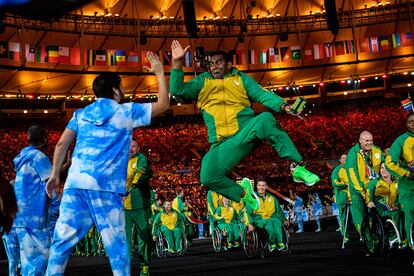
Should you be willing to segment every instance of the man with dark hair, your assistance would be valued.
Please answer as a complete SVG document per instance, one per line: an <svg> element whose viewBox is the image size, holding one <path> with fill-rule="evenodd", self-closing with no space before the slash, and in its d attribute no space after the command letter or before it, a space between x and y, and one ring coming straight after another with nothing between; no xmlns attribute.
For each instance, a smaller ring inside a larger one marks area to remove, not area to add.
<svg viewBox="0 0 414 276"><path fill-rule="evenodd" d="M120 104L125 93L117 73L105 73L98 76L93 83L94 92L98 99L84 108L76 111L67 126L56 146L54 154L52 175L47 184L47 189L49 196L60 183L59 173L63 160L70 145L76 137L77 139L61 202L60 215L56 224L47 271L47 275L63 275L73 246L84 236L94 223L102 237L111 266L114 275L130 275L130 261L125 231L125 215L121 197L125 194L129 149L134 128L150 124L151 117L158 115L166 110L169 106L169 97L163 67L155 53L148 52L147 57L151 65L148 69L156 75L159 88L159 94L157 102L144 104L132 103Z"/></svg>
<svg viewBox="0 0 414 276"><path fill-rule="evenodd" d="M16 176L14 184L14 188L19 209L15 218L12 230L4 239L6 246L9 259L10 275L16 275L17 271L18 260L21 259L21 271L22 275L43 275L45 271L49 255L50 237L48 225L49 204L45 189L47 180L51 176L52 166L48 158L40 149L47 144L46 132L41 126L35 125L28 129L28 136L29 146L25 148L13 159ZM16 245L16 237L18 241Z"/></svg>
<svg viewBox="0 0 414 276"><path fill-rule="evenodd" d="M234 68L229 68L225 55L219 53L211 55L209 62L209 72L202 73L185 84L181 61L189 47L183 49L178 41L172 41L173 68L170 79L170 90L172 95L197 101L198 107L202 112L204 120L207 126L209 142L212 144L208 153L204 156L201 167L200 180L203 186L237 202L244 201L254 209L259 209L258 197L253 190L250 182L246 177L239 185L226 176L238 162L251 152L260 141L266 140L280 156L293 162L291 167L293 177L296 182L303 182L310 187L319 181L319 177L308 171L303 165L301 156L287 134L275 120L273 115L267 111L256 116L251 106L253 102L261 103L274 111L290 113L291 107L282 98L271 92L264 89L252 78Z"/></svg>
<svg viewBox="0 0 414 276"><path fill-rule="evenodd" d="M410 229L414 215L414 113L410 113L406 119L406 124L407 131L396 138L392 145L386 158L385 166L391 174L394 177L398 178L398 199L402 210L404 214L404 225L406 236L411 244L412 241L410 235ZM414 248L413 243L410 247Z"/></svg>

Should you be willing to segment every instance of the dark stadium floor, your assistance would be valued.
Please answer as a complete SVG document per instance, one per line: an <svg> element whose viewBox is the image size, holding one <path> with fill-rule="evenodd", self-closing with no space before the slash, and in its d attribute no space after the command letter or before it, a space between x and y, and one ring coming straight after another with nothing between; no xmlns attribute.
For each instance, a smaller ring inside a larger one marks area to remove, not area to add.
<svg viewBox="0 0 414 276"><path fill-rule="evenodd" d="M389 257L365 257L364 249L357 239L355 233L347 249L340 250L341 243L339 233L334 231L334 224L324 221L325 231L318 233L311 232L312 225L306 225L305 229L310 231L302 234L291 234L291 241L292 254L288 256L271 256L264 259L248 259L242 250L234 250L223 253L213 253L210 239L200 240L195 240L192 247L188 249L186 256L170 257L162 260L154 257L151 269L151 275L167 275L171 276L178 275L236 275L240 276L251 275L375 275L414 275L414 270L412 264L414 257L413 252L403 252ZM79 276L84 275L112 275L108 261L105 257L82 257L72 256L67 267L66 274ZM0 275L7 275L7 261L0 261ZM138 264L135 259L132 263L132 275L138 275Z"/></svg>

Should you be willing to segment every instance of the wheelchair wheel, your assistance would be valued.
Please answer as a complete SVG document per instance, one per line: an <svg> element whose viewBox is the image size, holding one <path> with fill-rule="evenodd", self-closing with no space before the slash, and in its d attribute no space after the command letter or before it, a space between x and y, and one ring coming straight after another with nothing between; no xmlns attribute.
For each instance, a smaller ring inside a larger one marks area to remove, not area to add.
<svg viewBox="0 0 414 276"><path fill-rule="evenodd" d="M163 236L161 232L162 231L158 231L157 235L156 236L156 253L158 257L162 259L165 258L166 258L166 253L167 249L165 245L167 244L164 237Z"/></svg>
<svg viewBox="0 0 414 276"><path fill-rule="evenodd" d="M181 241L181 247L182 249L180 253L181 256L185 256L188 246L188 242L187 237L185 231L182 232Z"/></svg>
<svg viewBox="0 0 414 276"><path fill-rule="evenodd" d="M370 212L364 217L361 228L362 239L366 249L369 253L373 255L377 255L383 253L384 251L385 238L384 237L384 228L381 219L378 214L374 211Z"/></svg>
<svg viewBox="0 0 414 276"><path fill-rule="evenodd" d="M284 243L286 247L286 249L279 252L282 254L285 255L290 255L291 251L290 245L289 244L290 240L290 236L288 231L284 225L282 225L283 244Z"/></svg>
<svg viewBox="0 0 414 276"><path fill-rule="evenodd" d="M213 248L216 253L217 253L221 252L222 248L222 244L221 233L220 229L217 227L216 226L213 232L212 238Z"/></svg>
<svg viewBox="0 0 414 276"><path fill-rule="evenodd" d="M397 248L401 248L401 234L400 234L396 224L395 223L392 219L387 219L385 222L385 229L384 229L387 236L387 239L385 239L390 250ZM393 240L389 239L393 236L394 233L395 238L391 239Z"/></svg>
<svg viewBox="0 0 414 276"><path fill-rule="evenodd" d="M243 242L243 247L244 251L247 256L247 257L252 258L256 256L258 251L259 243L258 236L256 231L249 231L247 227L246 226Z"/></svg>

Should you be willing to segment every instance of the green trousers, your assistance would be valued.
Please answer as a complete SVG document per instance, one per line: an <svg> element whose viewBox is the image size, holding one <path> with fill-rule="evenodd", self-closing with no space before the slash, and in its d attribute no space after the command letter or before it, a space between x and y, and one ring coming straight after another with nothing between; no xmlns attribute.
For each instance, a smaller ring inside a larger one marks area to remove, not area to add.
<svg viewBox="0 0 414 276"><path fill-rule="evenodd" d="M137 230L138 238L138 259L141 266L148 266L150 263L151 250L152 242L151 225L149 224L149 220L151 216L151 208L143 209L125 210L125 220L126 236L128 243L130 256L132 256L133 241L133 237L132 232L134 224Z"/></svg>
<svg viewBox="0 0 414 276"><path fill-rule="evenodd" d="M352 203L350 209L352 215L353 221L357 231L360 235L361 237L361 230L362 222L364 217L367 213L367 208L365 202L365 201L360 193L356 191L351 190L350 195L351 193L351 201Z"/></svg>
<svg viewBox="0 0 414 276"><path fill-rule="evenodd" d="M401 219L401 211L400 209L390 210L378 200L374 200L374 203L376 207L378 214L383 218L389 218L393 220L396 225L401 236L404 236L404 232L403 234L404 228Z"/></svg>
<svg viewBox="0 0 414 276"><path fill-rule="evenodd" d="M269 242L269 244L275 244L282 243L283 241L282 229L282 225L281 221L277 218L271 218L267 219L264 219L254 220L254 222L257 227L265 229L268 234Z"/></svg>
<svg viewBox="0 0 414 276"><path fill-rule="evenodd" d="M296 162L300 162L302 158L288 135L275 120L272 114L268 112L264 112L252 118L252 119L241 129L234 135L212 145L208 153L203 157L200 175L200 181L203 186L220 194L228 198L233 201L240 202L243 189L227 176L236 164L251 152L259 141L267 141L279 155L282 158Z"/></svg>
<svg viewBox="0 0 414 276"><path fill-rule="evenodd" d="M178 251L182 249L181 245L182 231L180 227L177 227L172 230L168 229L166 226L162 225L161 225L160 229L167 241L169 246L169 249L171 249L177 252Z"/></svg>
<svg viewBox="0 0 414 276"><path fill-rule="evenodd" d="M407 239L411 242L410 233L411 224L414 216L414 180L405 177L399 179L398 186L398 193L399 193L398 197L401 207L402 212L403 210L404 216L404 226ZM414 248L413 244L410 245Z"/></svg>
<svg viewBox="0 0 414 276"><path fill-rule="evenodd" d="M346 236L349 237L349 231L344 229L347 227L345 226L346 218L347 207L347 203L346 201L344 202L337 202L338 209L339 213L340 223L342 236L344 235L345 231L346 231ZM348 220L348 226L350 222Z"/></svg>
<svg viewBox="0 0 414 276"><path fill-rule="evenodd" d="M228 244L229 243L233 243L233 241L235 241L239 240L239 231L237 223L228 223L230 224L224 223L219 223L218 226L221 231L223 231L224 230L226 234Z"/></svg>

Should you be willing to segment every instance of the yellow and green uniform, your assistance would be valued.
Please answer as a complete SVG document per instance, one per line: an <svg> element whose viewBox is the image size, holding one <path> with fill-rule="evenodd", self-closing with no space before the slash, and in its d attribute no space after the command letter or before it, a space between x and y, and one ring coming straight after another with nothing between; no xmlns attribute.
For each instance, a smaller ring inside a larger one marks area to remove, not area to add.
<svg viewBox="0 0 414 276"><path fill-rule="evenodd" d="M350 196L348 186L349 183L345 167L345 166L341 164L333 169L331 176L332 184L334 191L334 195L335 201L338 207L340 222L342 236L345 232L345 228L346 212L348 199Z"/></svg>
<svg viewBox="0 0 414 276"><path fill-rule="evenodd" d="M184 221L187 239L189 243L190 244L191 244L194 233L193 226L189 220L186 217L191 216L191 212L189 210L189 206L185 204L181 198L182 197L176 196L172 203L172 208L178 212L182 214Z"/></svg>
<svg viewBox="0 0 414 276"><path fill-rule="evenodd" d="M245 224L243 223L244 219L245 205L243 201L241 201L238 203L233 201L232 200L231 205L235 210L237 214L237 224L240 232L244 235L244 230Z"/></svg>
<svg viewBox="0 0 414 276"><path fill-rule="evenodd" d="M345 166L349 182L349 189L352 203L350 208L355 226L359 234L361 235L361 227L363 219L367 212L367 208L365 203L366 191L369 181L369 180L377 178L379 174L381 162L384 161L384 155L380 148L374 145L370 151L366 152L362 150L359 144L355 144L350 150L347 155Z"/></svg>
<svg viewBox="0 0 414 276"><path fill-rule="evenodd" d="M182 230L184 228L182 215L178 212L172 209L169 213L164 210L158 213L154 221L152 233L155 237L159 229L163 233L169 245L169 249L175 252L182 250L181 244Z"/></svg>
<svg viewBox="0 0 414 276"><path fill-rule="evenodd" d="M300 162L302 158L287 134L275 120L272 114L268 112L264 112L256 116L251 106L253 102L258 102L277 112L281 112L281 108L285 101L274 93L264 89L252 78L234 68L221 79L214 79L210 73L206 72L199 75L184 84L184 72L180 69L173 69L170 78L170 91L172 95L192 100L197 100L198 107L201 111L208 130L208 138L211 145L209 152L203 158L200 174L200 183L209 189L221 194L233 201L239 202L243 191L242 187L226 176L239 161L251 152L259 141L265 140L276 150L281 157L296 162Z"/></svg>
<svg viewBox="0 0 414 276"><path fill-rule="evenodd" d="M404 213L404 217L406 237L410 237L410 229L413 217L414 217L414 180L409 177L411 172L414 171L414 133L406 132L399 136L393 143L387 156L385 164L388 170L393 176L398 178L398 200L400 204L402 212Z"/></svg>
<svg viewBox="0 0 414 276"><path fill-rule="evenodd" d="M151 189L149 183L152 174L152 170L146 157L141 153L139 153L131 156L128 162L127 175L126 190L133 188L128 196L124 198L125 220L125 225L126 235L129 247L130 256L132 256L133 238L133 226L137 230L138 238L138 258L141 266L148 266L150 262L152 240L151 237L151 227L149 223L151 216Z"/></svg>
<svg viewBox="0 0 414 276"><path fill-rule="evenodd" d="M211 233L213 233L215 221L216 221L215 216L216 209L222 204L222 202L223 196L211 190L209 190L207 194L207 207L209 216L210 232Z"/></svg>
<svg viewBox="0 0 414 276"><path fill-rule="evenodd" d="M226 233L227 240L228 244L228 246L231 246L234 241L239 239L239 232L237 224L237 214L234 208L230 206L226 207L222 205L218 207L216 211L215 216L218 222L218 226L221 231L225 231Z"/></svg>
<svg viewBox="0 0 414 276"><path fill-rule="evenodd" d="M388 183L382 179L374 179L369 182L367 190L366 203L374 202L378 213L381 217L388 218L392 219L397 226L401 234L403 234L403 226L401 222L401 212L399 208L395 208L398 204L397 200L398 190L398 183L394 182Z"/></svg>
<svg viewBox="0 0 414 276"><path fill-rule="evenodd" d="M246 210L245 221L247 227L251 224L257 227L265 229L268 234L269 238L269 244L275 244L279 245L283 243L282 224L286 220L282 209L276 198L268 193L266 193L265 196L258 195L260 202L260 208L257 210L252 210L249 205L246 206Z"/></svg>

